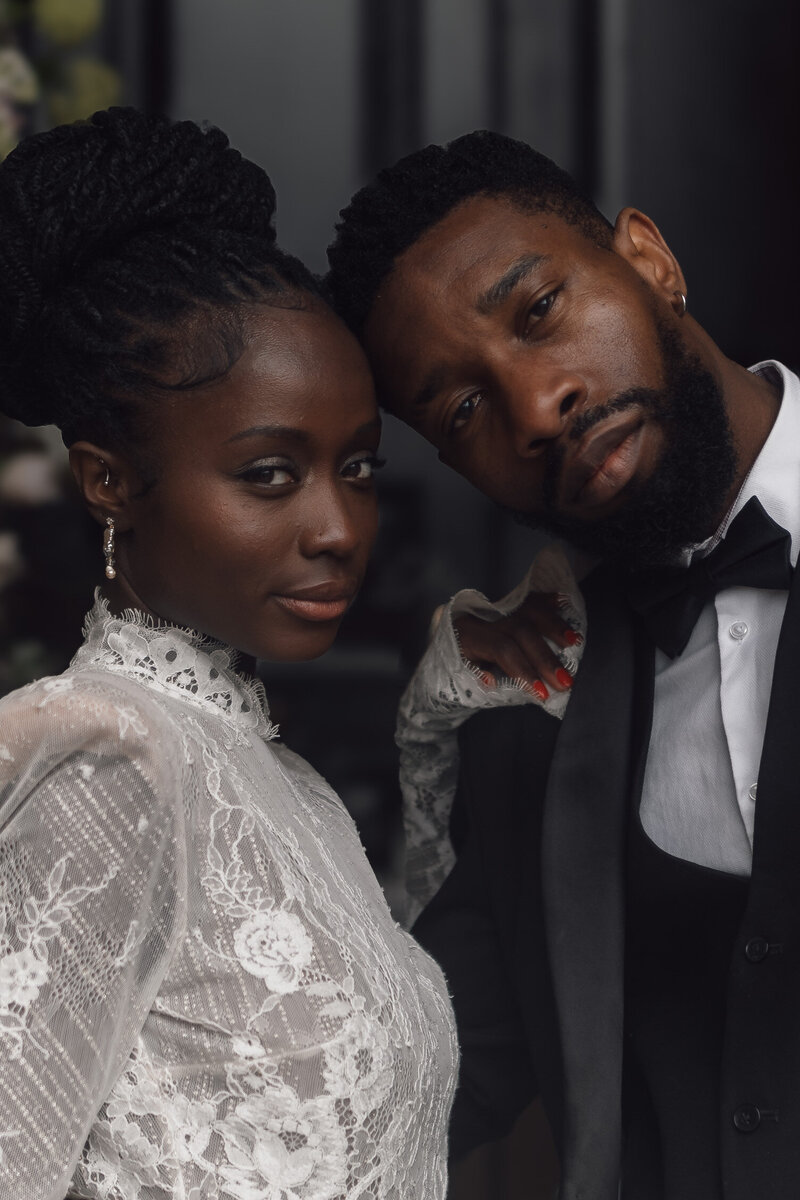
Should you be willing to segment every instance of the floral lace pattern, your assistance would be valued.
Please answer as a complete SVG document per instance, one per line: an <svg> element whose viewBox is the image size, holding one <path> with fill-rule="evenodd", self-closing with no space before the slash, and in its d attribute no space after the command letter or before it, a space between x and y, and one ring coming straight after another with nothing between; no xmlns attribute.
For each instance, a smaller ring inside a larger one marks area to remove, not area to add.
<svg viewBox="0 0 800 1200"><path fill-rule="evenodd" d="M406 840L406 922L409 926L442 884L456 861L449 833L450 815L457 785L459 759L457 738L460 726L477 711L512 705L535 704L560 719L566 708L570 693L552 693L544 703L513 680L488 689L479 674L461 655L452 619L467 612L490 620L514 611L531 591L560 593L564 615L582 635L586 630L586 607L569 563L560 548L551 545L540 552L521 583L500 601L491 604L482 593L472 590L458 592L445 607L426 651L401 700L395 739L400 751L400 772ZM571 673L576 672L582 653L582 644L562 650L549 643Z"/></svg>
<svg viewBox="0 0 800 1200"><path fill-rule="evenodd" d="M132 613L114 619L99 602L87 622L85 643L65 675L31 685L0 703L0 1052L4 1086L0 1095L0 1179L3 1195L101 1197L107 1200L399 1200L445 1197L447 1123L457 1058L451 1009L440 970L392 920L347 811L322 778L277 741L261 686L236 674L235 654L188 631L149 624Z"/></svg>

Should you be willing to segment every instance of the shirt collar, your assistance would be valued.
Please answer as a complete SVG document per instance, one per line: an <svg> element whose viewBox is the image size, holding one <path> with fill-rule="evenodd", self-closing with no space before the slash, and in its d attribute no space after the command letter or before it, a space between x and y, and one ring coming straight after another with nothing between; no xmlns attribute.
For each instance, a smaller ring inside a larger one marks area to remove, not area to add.
<svg viewBox="0 0 800 1200"><path fill-rule="evenodd" d="M800 546L800 379L783 365L772 359L749 368L753 372L776 384L781 391L781 403L775 422L734 504L730 516L732 520L752 496L757 496L768 514L789 533L792 545L790 555L792 566L796 563Z"/></svg>
<svg viewBox="0 0 800 1200"><path fill-rule="evenodd" d="M791 563L795 565L800 547L800 379L777 360L765 360L748 369L775 384L781 393L779 410L775 421L761 450L743 483L735 500L715 534L704 542L689 548L685 555L687 564L695 554L705 555L711 551L724 536L731 522L753 496L757 496L769 516L791 535Z"/></svg>

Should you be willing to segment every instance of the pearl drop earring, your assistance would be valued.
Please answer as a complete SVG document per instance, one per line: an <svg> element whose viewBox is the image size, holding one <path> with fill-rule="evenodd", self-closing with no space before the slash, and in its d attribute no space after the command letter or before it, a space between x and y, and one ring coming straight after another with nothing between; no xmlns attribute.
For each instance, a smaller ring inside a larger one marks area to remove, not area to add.
<svg viewBox="0 0 800 1200"><path fill-rule="evenodd" d="M114 560L115 538L115 528L113 518L107 516L106 521L107 528L103 532L103 551L106 561L105 570L105 574L108 579L114 579L116 576L116 572Z"/></svg>

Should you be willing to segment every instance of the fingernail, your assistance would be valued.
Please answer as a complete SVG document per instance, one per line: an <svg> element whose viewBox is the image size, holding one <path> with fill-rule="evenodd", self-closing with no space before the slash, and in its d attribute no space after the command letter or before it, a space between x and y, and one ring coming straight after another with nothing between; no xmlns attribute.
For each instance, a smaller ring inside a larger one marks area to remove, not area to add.
<svg viewBox="0 0 800 1200"><path fill-rule="evenodd" d="M583 644L583 638L581 634L575 630L569 629L564 634L564 639L567 645L573 646Z"/></svg>
<svg viewBox="0 0 800 1200"><path fill-rule="evenodd" d="M540 680L536 680L531 686L531 690L537 698L543 701L547 699L549 694L547 688Z"/></svg>
<svg viewBox="0 0 800 1200"><path fill-rule="evenodd" d="M555 677L559 684L560 684L565 688L570 688L573 683L573 678L565 668L558 668L555 673Z"/></svg>

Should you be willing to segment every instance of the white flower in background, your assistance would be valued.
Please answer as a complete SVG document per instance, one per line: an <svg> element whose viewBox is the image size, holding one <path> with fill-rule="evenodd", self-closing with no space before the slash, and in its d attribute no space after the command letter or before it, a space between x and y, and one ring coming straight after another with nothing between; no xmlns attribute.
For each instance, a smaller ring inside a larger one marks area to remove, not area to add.
<svg viewBox="0 0 800 1200"><path fill-rule="evenodd" d="M331 1096L349 1100L356 1115L362 1119L380 1105L390 1093L394 1077L391 1048L386 1030L377 1020L371 1020L363 1012L354 1014L346 1023L339 1038L325 1048L325 1058L323 1070L327 1091Z"/></svg>
<svg viewBox="0 0 800 1200"><path fill-rule="evenodd" d="M13 532L0 530L0 591L7 586L22 573L24 563L20 551L17 537Z"/></svg>
<svg viewBox="0 0 800 1200"><path fill-rule="evenodd" d="M234 947L236 955L244 969L253 975L263 978L268 987L274 992L289 993L297 988L302 972L311 960L313 948L311 938L298 917L284 910L275 910L267 913L256 913L241 924L234 934Z"/></svg>
<svg viewBox="0 0 800 1200"><path fill-rule="evenodd" d="M33 17L37 30L59 46L71 46L87 38L99 28L101 22L103 9L103 0L33 0Z"/></svg>
<svg viewBox="0 0 800 1200"><path fill-rule="evenodd" d="M0 161L6 157L15 147L19 139L19 132L21 123L19 115L13 104L0 93Z"/></svg>
<svg viewBox="0 0 800 1200"><path fill-rule="evenodd" d="M35 102L39 93L38 79L31 65L22 53L13 46L0 47L0 96L19 104L30 104Z"/></svg>
<svg viewBox="0 0 800 1200"><path fill-rule="evenodd" d="M7 503L26 506L42 504L58 500L62 493L58 475L59 465L43 451L30 450L15 454L0 468L0 499Z"/></svg>
<svg viewBox="0 0 800 1200"><path fill-rule="evenodd" d="M49 969L46 957L39 957L30 947L19 951L8 953L0 959L0 1013L9 1011L11 1005L27 1008L35 1000L49 973Z"/></svg>
<svg viewBox="0 0 800 1200"><path fill-rule="evenodd" d="M345 1132L339 1124L332 1101L321 1098L303 1102L286 1086L261 1095L250 1097L238 1104L234 1112L216 1126L216 1130L223 1138L228 1165L220 1168L225 1182L223 1191L238 1200L318 1200L331 1200L344 1194L347 1178L347 1148Z"/></svg>
<svg viewBox="0 0 800 1200"><path fill-rule="evenodd" d="M122 93L122 82L120 74L105 62L89 57L71 59L64 67L65 87L52 91L49 97L49 106L54 123L61 124L88 118L93 112L119 104Z"/></svg>

